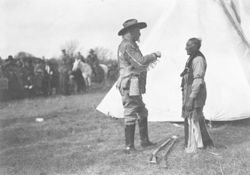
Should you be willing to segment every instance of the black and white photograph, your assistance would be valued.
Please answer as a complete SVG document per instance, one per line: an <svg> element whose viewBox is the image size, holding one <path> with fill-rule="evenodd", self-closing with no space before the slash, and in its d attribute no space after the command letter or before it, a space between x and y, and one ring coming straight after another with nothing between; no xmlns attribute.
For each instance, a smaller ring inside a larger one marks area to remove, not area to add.
<svg viewBox="0 0 250 175"><path fill-rule="evenodd" d="M41 0L0 0L0 175L210 175L250 175L250 0Z"/></svg>

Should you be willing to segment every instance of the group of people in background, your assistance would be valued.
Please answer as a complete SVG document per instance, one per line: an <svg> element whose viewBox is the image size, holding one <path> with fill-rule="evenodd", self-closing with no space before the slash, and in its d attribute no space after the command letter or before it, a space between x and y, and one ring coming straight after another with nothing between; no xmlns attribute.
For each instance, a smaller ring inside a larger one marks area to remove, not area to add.
<svg viewBox="0 0 250 175"><path fill-rule="evenodd" d="M79 51L76 55L68 54L64 48L62 54L59 59L52 59L38 58L28 54L20 54L14 57L11 55L6 59L0 59L0 101L11 99L16 99L39 96L48 96L57 94L68 95L78 93L86 92L88 88L91 88L86 80L84 76L84 70L77 67L73 69L74 62L77 60L91 68L91 79L93 82L100 83L104 81L105 76L105 72L101 66L100 67L100 62L95 52L91 49L86 59ZM115 74L117 65L114 61L113 64L109 64L110 69L108 73Z"/></svg>

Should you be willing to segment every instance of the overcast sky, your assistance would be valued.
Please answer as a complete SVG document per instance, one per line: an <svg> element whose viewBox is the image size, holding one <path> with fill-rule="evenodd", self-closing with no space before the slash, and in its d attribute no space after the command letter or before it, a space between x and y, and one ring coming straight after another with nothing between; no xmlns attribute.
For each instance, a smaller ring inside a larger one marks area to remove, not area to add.
<svg viewBox="0 0 250 175"><path fill-rule="evenodd" d="M44 56L48 58L58 56L62 47L66 42L74 40L80 42L79 50L85 54L90 48L97 47L103 47L111 50L115 53L118 45L121 39L116 34L121 28L124 21L130 18L136 18L140 21L144 21L148 23L148 28L142 31L142 42L146 39L152 29L157 21L168 12L168 8L177 0L0 0L0 56L5 59L9 54L14 55L21 51L25 51L39 57ZM250 16L250 0L237 0L244 2L243 6ZM247 28L250 34L250 23Z"/></svg>
<svg viewBox="0 0 250 175"><path fill-rule="evenodd" d="M147 34L154 23L164 10L164 0L93 0L0 0L1 9L0 14L1 18L0 29L0 57L5 58L10 54L14 55L20 51L25 51L39 57L43 56L47 57L51 57L60 55L60 50L63 44L67 42L67 41L76 40L80 43L80 50L84 53L90 48L98 46L110 49L115 51L121 39L117 36L117 32L121 29L123 21L130 18L136 18L140 21L146 21L149 26L147 30L143 31L142 35Z"/></svg>

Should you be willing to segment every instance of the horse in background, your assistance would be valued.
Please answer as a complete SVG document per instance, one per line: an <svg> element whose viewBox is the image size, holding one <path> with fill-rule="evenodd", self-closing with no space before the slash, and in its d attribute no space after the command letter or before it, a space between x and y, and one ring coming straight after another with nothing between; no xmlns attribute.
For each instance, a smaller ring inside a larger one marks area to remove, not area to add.
<svg viewBox="0 0 250 175"><path fill-rule="evenodd" d="M71 93L74 94L79 93L86 92L86 86L85 81L82 75L82 73L80 69L75 70L77 71L71 71L69 78L70 90Z"/></svg>
<svg viewBox="0 0 250 175"><path fill-rule="evenodd" d="M81 72L85 82L86 88L89 88L91 86L92 80L92 74L93 72L91 66L89 64L85 63L78 58L76 58L74 64L73 62L73 66L72 71L74 72L78 70L78 68Z"/></svg>
<svg viewBox="0 0 250 175"><path fill-rule="evenodd" d="M104 84L105 84L108 78L109 69L107 65L103 64L99 64L99 66L103 69L104 73L104 79L103 80Z"/></svg>

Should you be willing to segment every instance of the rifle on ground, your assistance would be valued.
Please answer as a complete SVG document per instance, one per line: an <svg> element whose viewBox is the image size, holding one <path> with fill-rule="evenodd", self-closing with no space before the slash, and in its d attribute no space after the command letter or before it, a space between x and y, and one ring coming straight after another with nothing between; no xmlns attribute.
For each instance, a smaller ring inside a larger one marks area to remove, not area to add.
<svg viewBox="0 0 250 175"><path fill-rule="evenodd" d="M173 139L176 139L178 137L174 135L175 136L173 136L169 138L156 149L155 149L151 155L150 159L150 163L155 164L157 164L157 153L164 147Z"/></svg>
<svg viewBox="0 0 250 175"><path fill-rule="evenodd" d="M171 139L173 140L171 144L168 148L164 156L165 164L165 168L169 167L167 165L167 158L168 154L172 148L174 144L175 144L177 139L179 138L176 136L175 137L173 136L175 138Z"/></svg>

